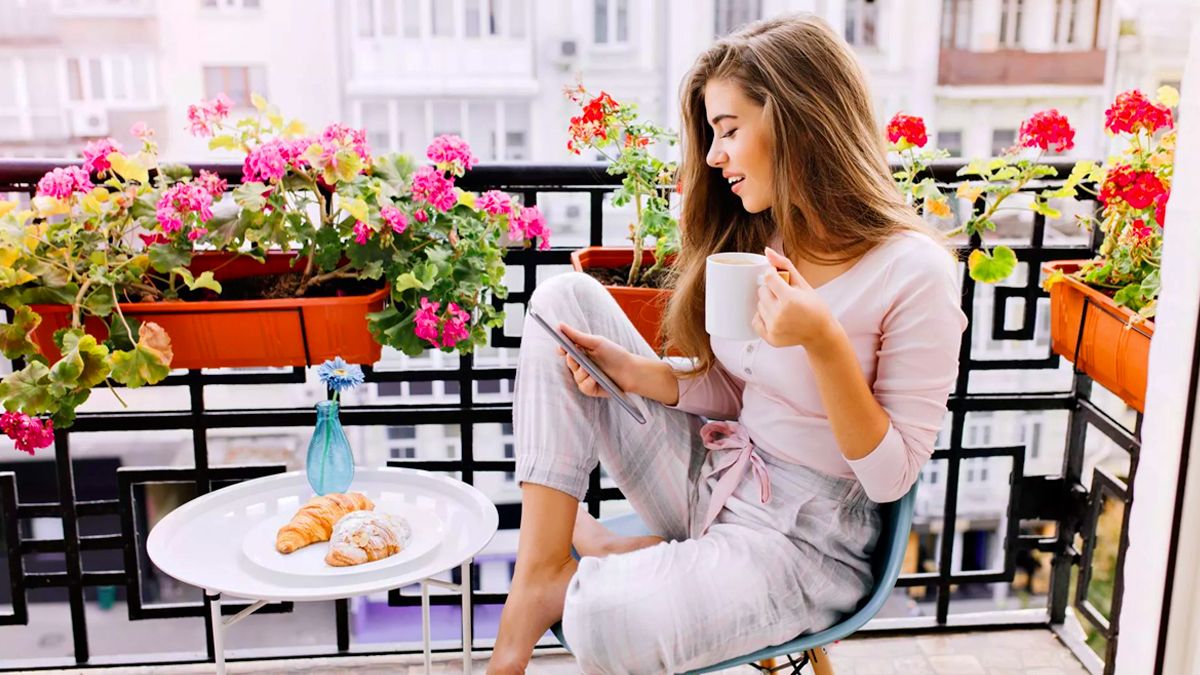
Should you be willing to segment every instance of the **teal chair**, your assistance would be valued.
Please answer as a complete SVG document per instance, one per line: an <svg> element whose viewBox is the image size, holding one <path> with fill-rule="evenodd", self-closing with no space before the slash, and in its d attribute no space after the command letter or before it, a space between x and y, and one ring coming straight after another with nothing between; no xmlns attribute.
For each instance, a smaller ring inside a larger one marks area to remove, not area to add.
<svg viewBox="0 0 1200 675"><path fill-rule="evenodd" d="M811 663L816 675L831 675L833 671L823 647L850 636L870 620L882 607L895 586L906 551L917 489L915 484L912 489L898 501L880 505L882 529L872 562L875 586L858 610L834 626L814 634L802 635L786 643L766 648L747 655L730 659L692 672L705 673L750 664L766 672L791 668L793 675L800 673L803 667ZM608 528L621 535L636 536L650 533L636 512L602 521ZM788 663L778 668L768 668L757 664L777 657L787 658ZM552 626L552 631L561 644L569 650L559 623Z"/></svg>

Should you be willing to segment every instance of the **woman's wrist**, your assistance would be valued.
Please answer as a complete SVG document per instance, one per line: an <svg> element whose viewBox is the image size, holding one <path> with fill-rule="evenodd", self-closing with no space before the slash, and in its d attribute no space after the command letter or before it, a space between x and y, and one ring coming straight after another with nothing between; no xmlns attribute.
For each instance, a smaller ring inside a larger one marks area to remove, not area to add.
<svg viewBox="0 0 1200 675"><path fill-rule="evenodd" d="M832 315L827 315L826 319L814 333L813 338L805 345L805 350L810 357L818 359L826 358L836 354L849 341L842 326Z"/></svg>
<svg viewBox="0 0 1200 675"><path fill-rule="evenodd" d="M670 365L660 359L631 354L630 358L619 377L618 384L626 392L673 405L678 394L677 379Z"/></svg>

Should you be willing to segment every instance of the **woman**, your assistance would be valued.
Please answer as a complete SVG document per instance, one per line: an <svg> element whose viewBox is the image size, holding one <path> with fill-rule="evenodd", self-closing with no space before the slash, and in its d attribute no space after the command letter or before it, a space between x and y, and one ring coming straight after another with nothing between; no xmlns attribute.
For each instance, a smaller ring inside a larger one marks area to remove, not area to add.
<svg viewBox="0 0 1200 675"><path fill-rule="evenodd" d="M649 424L638 425L535 325L525 324L514 406L518 480L522 484L523 509L516 567L489 672L523 672L536 641L561 617L566 640L586 673L675 673L697 668L826 628L854 609L873 586L869 561L881 526L876 504L900 499L914 484L931 451L957 371L957 355L964 324L953 257L924 228L893 185L862 73L845 44L820 19L792 17L756 23L718 42L698 59L681 92L684 129L682 243L665 329L671 344L696 359L687 373L657 358L601 285L585 275L568 273L540 284L530 305L588 352L622 389L642 397ZM704 331L704 259L720 251L762 251L789 279L771 271L758 295L754 342L710 338ZM599 460L655 536L619 538L577 507ZM577 564L569 553L572 542L582 558Z"/></svg>

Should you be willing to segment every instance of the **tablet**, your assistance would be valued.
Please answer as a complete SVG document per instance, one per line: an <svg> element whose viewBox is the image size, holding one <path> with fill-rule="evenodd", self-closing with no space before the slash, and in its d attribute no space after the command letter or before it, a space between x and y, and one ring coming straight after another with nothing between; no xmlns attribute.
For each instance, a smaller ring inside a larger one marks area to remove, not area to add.
<svg viewBox="0 0 1200 675"><path fill-rule="evenodd" d="M544 319L533 310L529 310L528 314L555 339L558 344L578 363L583 367L594 380L640 424L646 424L647 420L638 408L630 401L622 390L574 343L548 324Z"/></svg>

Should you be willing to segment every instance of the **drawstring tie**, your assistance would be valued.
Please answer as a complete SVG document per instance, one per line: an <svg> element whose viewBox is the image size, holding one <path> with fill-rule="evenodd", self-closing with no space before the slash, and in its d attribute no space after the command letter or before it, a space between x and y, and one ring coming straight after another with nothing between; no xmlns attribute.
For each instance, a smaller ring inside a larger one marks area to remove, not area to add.
<svg viewBox="0 0 1200 675"><path fill-rule="evenodd" d="M704 445L710 452L723 452L728 455L705 475L705 479L723 473L714 488L700 534L705 533L718 516L727 501L745 477L748 468L752 470L759 482L761 503L767 503L771 496L771 486L765 463L756 451L745 427L737 422L716 421L707 423L700 429Z"/></svg>

